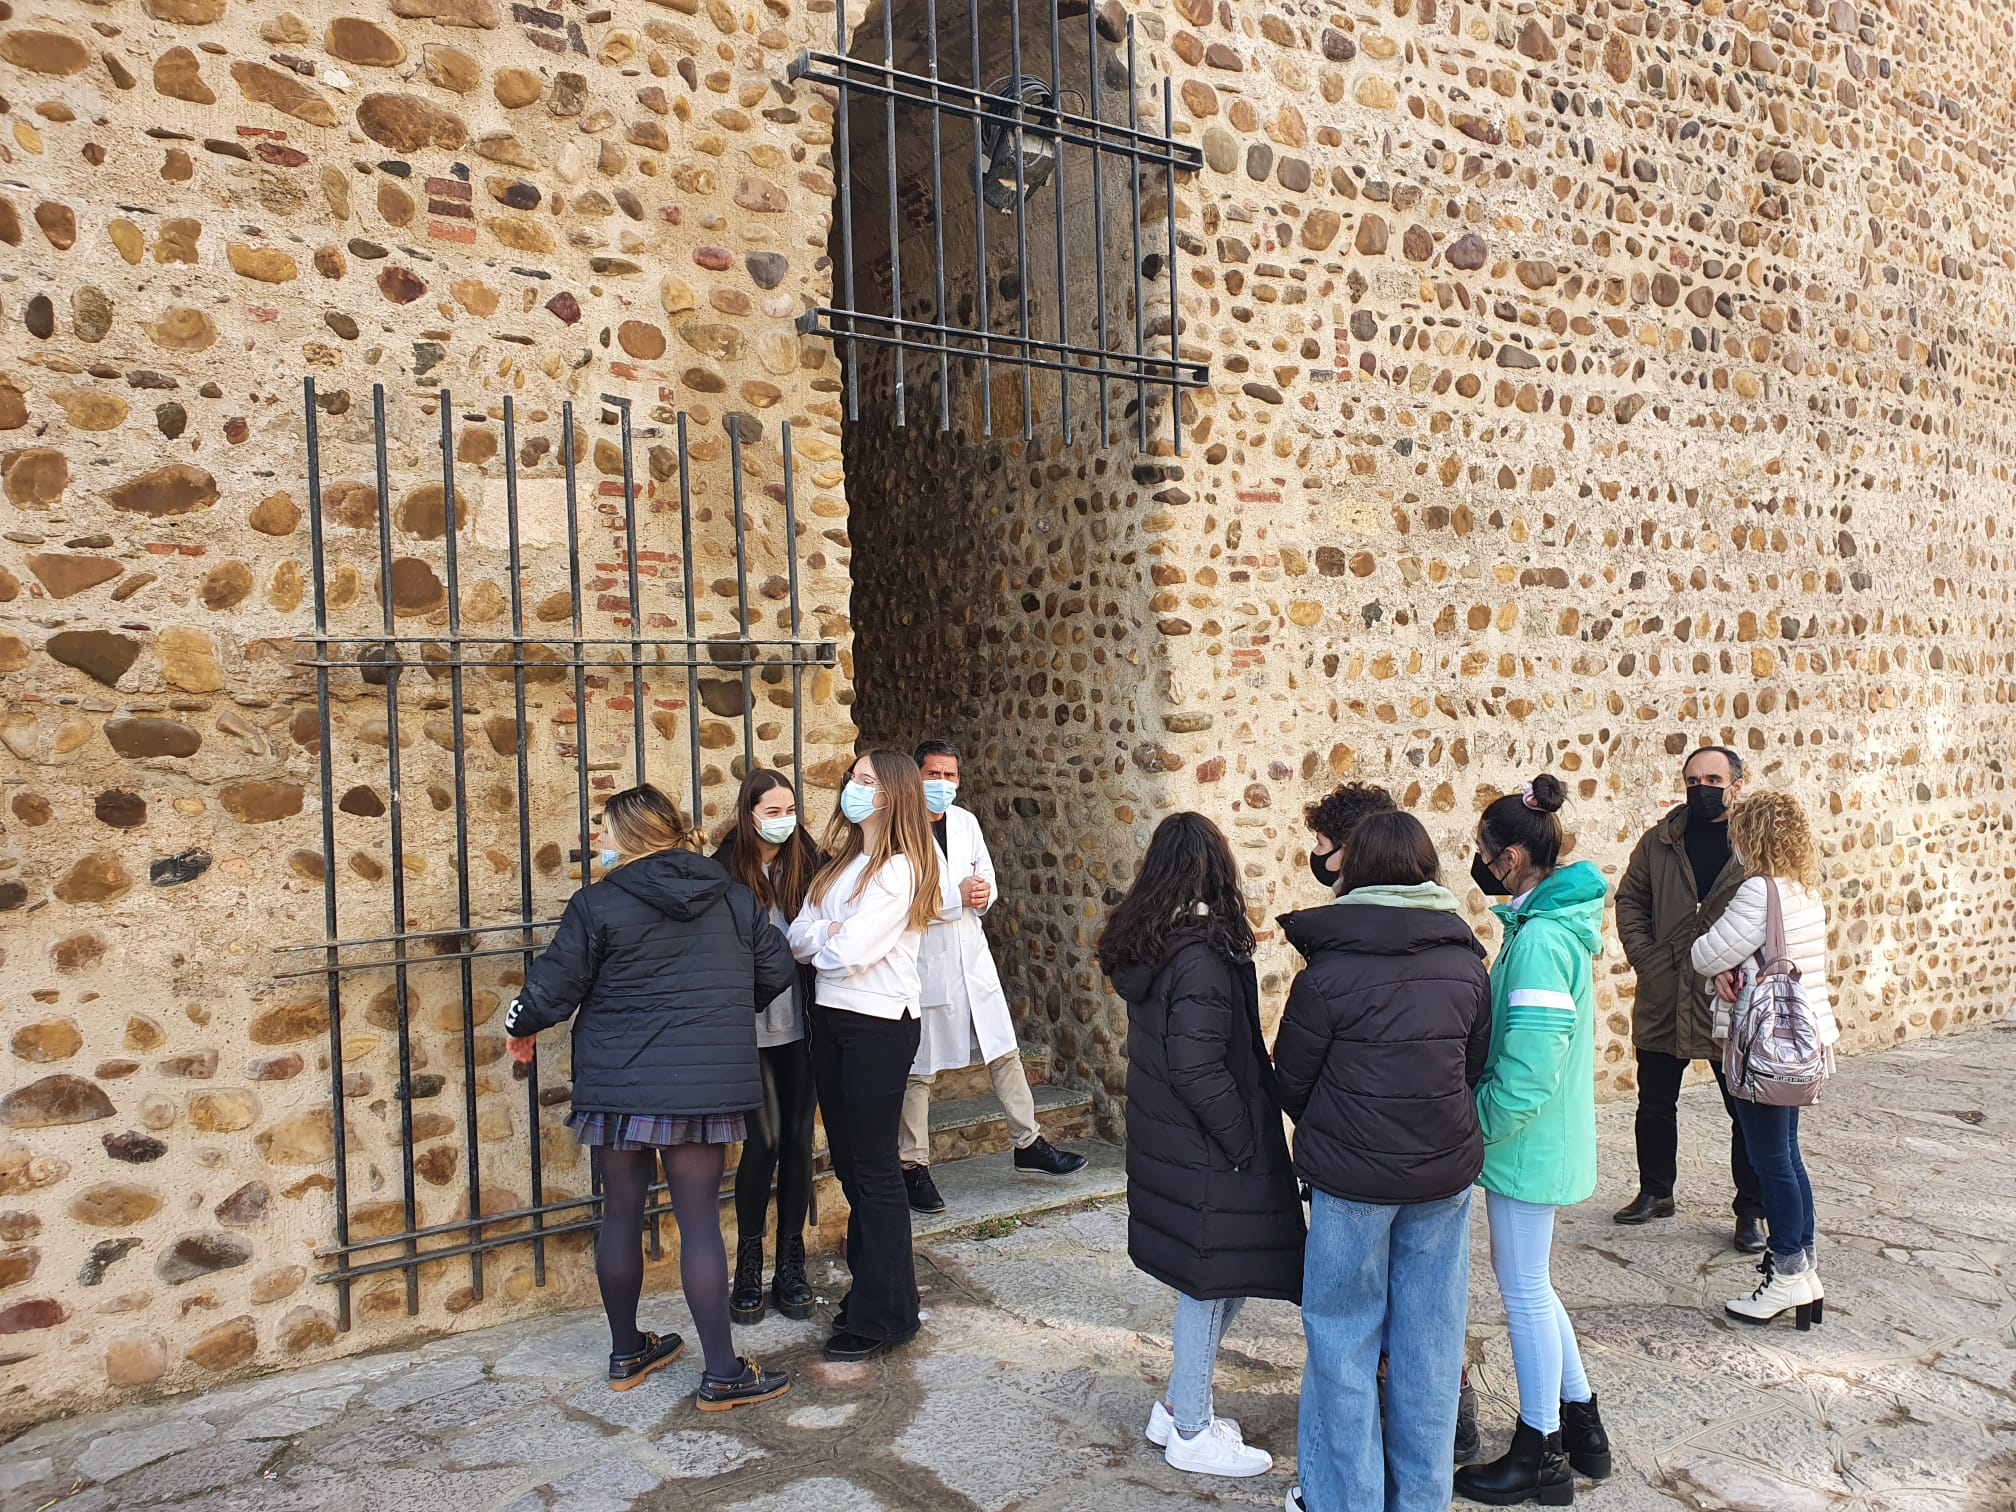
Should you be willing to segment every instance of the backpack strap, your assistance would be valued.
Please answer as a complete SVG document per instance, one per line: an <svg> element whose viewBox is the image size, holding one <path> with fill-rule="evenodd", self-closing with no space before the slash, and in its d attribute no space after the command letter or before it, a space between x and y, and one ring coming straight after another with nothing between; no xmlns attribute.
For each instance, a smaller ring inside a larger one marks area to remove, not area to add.
<svg viewBox="0 0 2016 1512"><path fill-rule="evenodd" d="M1800 970L1787 953L1781 898L1776 878L1764 879L1766 895L1766 937L1759 955L1760 966L1759 975L1774 974L1785 975L1797 982L1800 976Z"/></svg>

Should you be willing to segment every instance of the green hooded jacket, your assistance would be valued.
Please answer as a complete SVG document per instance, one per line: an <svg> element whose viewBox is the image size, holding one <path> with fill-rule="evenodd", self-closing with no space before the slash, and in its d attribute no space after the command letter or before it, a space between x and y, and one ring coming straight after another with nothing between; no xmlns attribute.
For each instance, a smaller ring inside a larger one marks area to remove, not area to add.
<svg viewBox="0 0 2016 1512"><path fill-rule="evenodd" d="M1496 905L1505 933L1491 971L1493 1027L1486 1069L1475 1093L1486 1158L1479 1182L1487 1191L1540 1205L1567 1206L1586 1200L1596 1189L1597 1160L1593 1062L1594 1031L1593 960L1600 952L1606 883L1595 864L1580 861L1555 871L1518 906Z"/></svg>

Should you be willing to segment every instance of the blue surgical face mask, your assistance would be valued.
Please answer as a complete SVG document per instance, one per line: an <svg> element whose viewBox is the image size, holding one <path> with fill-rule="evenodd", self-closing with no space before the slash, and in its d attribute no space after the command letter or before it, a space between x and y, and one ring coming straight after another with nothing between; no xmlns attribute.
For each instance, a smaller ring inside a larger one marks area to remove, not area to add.
<svg viewBox="0 0 2016 1512"><path fill-rule="evenodd" d="M772 844L781 844L790 839L796 831L798 823L796 816L788 815L761 819L757 822L756 829L761 839Z"/></svg>
<svg viewBox="0 0 2016 1512"><path fill-rule="evenodd" d="M617 867L622 859L620 850L604 849L598 852L597 860L600 867L605 871L611 870Z"/></svg>
<svg viewBox="0 0 2016 1512"><path fill-rule="evenodd" d="M932 814L943 814L952 804L957 794L958 786L956 780L938 778L925 780L922 785L926 807Z"/></svg>
<svg viewBox="0 0 2016 1512"><path fill-rule="evenodd" d="M856 825L863 823L873 812L875 807L875 790L850 779L844 787L841 799L841 809L843 816Z"/></svg>

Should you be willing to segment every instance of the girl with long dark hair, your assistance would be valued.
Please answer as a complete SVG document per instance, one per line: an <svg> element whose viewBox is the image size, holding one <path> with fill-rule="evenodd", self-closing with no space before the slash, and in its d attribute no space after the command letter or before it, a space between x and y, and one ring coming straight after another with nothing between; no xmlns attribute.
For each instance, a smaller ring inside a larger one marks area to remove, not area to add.
<svg viewBox="0 0 2016 1512"><path fill-rule="evenodd" d="M1173 1468L1241 1478L1267 1472L1272 1456L1245 1444L1235 1421L1213 1415L1212 1377L1222 1336L1249 1296L1301 1301L1304 1229L1279 1103L1259 1018L1253 942L1235 859L1219 829L1198 813L1178 813L1157 826L1132 888L1113 909L1098 940L1099 963L1128 1007L1127 1146L1130 1257L1138 1268L1178 1292L1169 1390L1152 1407L1146 1432Z"/></svg>
<svg viewBox="0 0 2016 1512"><path fill-rule="evenodd" d="M878 750L855 761L825 836L831 857L815 874L789 936L793 954L816 970L810 1025L814 1072L833 1168L851 1205L846 1257L854 1282L839 1311L825 1354L835 1361L866 1361L915 1336L919 1323L908 1197L898 1153L902 1099L919 1043L921 987L918 960L923 934L941 908L938 862L917 765L906 755Z"/></svg>
<svg viewBox="0 0 2016 1512"><path fill-rule="evenodd" d="M804 1230L811 1200L816 1099L807 1027L813 988L813 972L801 966L795 981L758 1014L757 1028L763 1099L749 1128L736 1173L735 1200L739 1239L730 1313L736 1323L760 1322L767 1302L763 1278L764 1238L774 1175L777 1216L776 1266L767 1298L788 1318L809 1318L814 1298L806 1276ZM782 930L798 915L813 876L825 858L799 821L795 789L783 773L759 768L745 778L737 798L733 829L715 856L733 878L750 889L774 926Z"/></svg>
<svg viewBox="0 0 2016 1512"><path fill-rule="evenodd" d="M762 1092L754 1025L757 1008L788 987L796 974L784 939L749 890L692 848L699 842L670 799L649 785L618 793L606 802L599 842L605 878L585 884L569 901L550 944L531 966L506 1018L509 1053L522 1062L533 1058L533 1035L573 1017L571 1108L565 1120L601 1170L603 1212L596 1244L596 1273L611 1334L610 1387L625 1391L680 1356L683 1339L639 1330L636 1320L643 1274L642 1227L649 1191L661 1167L680 1235L681 1284L706 1356L697 1406L716 1412L777 1397L789 1389L788 1377L735 1355L730 1331L728 1271L719 1218L719 1190L728 1146L745 1138L747 1112L760 1104Z"/></svg>

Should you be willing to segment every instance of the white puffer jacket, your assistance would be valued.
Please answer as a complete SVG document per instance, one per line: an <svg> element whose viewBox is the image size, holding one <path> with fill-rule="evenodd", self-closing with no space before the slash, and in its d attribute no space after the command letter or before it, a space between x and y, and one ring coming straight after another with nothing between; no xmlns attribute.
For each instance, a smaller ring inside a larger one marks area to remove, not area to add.
<svg viewBox="0 0 2016 1512"><path fill-rule="evenodd" d="M1824 904L1798 882L1777 879L1787 955L1799 969L1801 985L1815 1016L1824 1045L1834 1045L1840 1033L1831 1005L1831 993L1826 973L1827 925ZM1765 879L1752 877L1742 884L1718 921L1692 945L1692 967L1712 984L1714 977L1747 964L1764 947L1767 931L1767 896ZM1728 1039L1731 1006L1715 995L1713 1037L1720 1044Z"/></svg>

